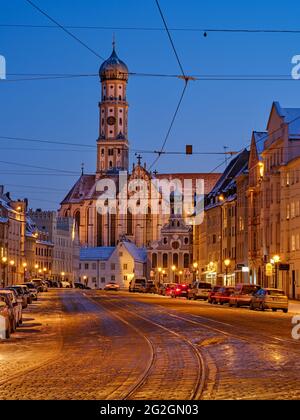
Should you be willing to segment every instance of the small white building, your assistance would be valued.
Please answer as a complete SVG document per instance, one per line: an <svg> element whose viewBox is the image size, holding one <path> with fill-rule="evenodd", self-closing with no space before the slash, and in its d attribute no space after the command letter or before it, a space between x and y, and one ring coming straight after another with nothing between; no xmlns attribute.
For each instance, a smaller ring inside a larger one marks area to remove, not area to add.
<svg viewBox="0 0 300 420"><path fill-rule="evenodd" d="M103 289L109 282L116 282L122 288L128 288L130 282L136 277L144 277L146 273L147 250L143 248L139 248L133 243L127 240L123 240L115 247L82 248L80 252L80 259L79 270L80 276L79 281L84 284L92 288L99 288Z"/></svg>

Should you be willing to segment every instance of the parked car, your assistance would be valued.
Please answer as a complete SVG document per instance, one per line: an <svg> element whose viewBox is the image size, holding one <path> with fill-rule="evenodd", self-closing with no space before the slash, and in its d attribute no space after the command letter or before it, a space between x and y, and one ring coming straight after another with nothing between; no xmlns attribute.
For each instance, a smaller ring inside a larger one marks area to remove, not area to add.
<svg viewBox="0 0 300 420"><path fill-rule="evenodd" d="M234 306L235 307L250 306L251 301L254 294L258 292L261 288L261 286L250 284L241 284L237 285L234 292L231 296L229 301L229 305L230 307Z"/></svg>
<svg viewBox="0 0 300 420"><path fill-rule="evenodd" d="M38 292L47 292L48 290L48 288L45 282L41 279L32 279L31 282L36 285Z"/></svg>
<svg viewBox="0 0 300 420"><path fill-rule="evenodd" d="M68 289L72 288L71 283L67 281L61 281L60 284L61 282L61 287L67 289Z"/></svg>
<svg viewBox="0 0 300 420"><path fill-rule="evenodd" d="M18 284L13 286L14 287L20 287L23 291L26 297L27 297L27 302L29 306L32 302L32 296L28 287L24 284Z"/></svg>
<svg viewBox="0 0 300 420"><path fill-rule="evenodd" d="M14 312L16 321L16 325L18 326L22 325L23 321L22 320L23 311L22 304L22 298L17 295L19 294L15 291L17 290L11 289L13 290L7 290L7 291L12 302L14 308Z"/></svg>
<svg viewBox="0 0 300 420"><path fill-rule="evenodd" d="M145 292L148 293L150 293L155 294L157 291L157 289L154 281L150 281L148 280L146 284L146 288Z"/></svg>
<svg viewBox="0 0 300 420"><path fill-rule="evenodd" d="M31 295L33 301L37 301L38 299L38 290L35 284L30 282L28 282L24 284L26 285L24 286L27 286Z"/></svg>
<svg viewBox="0 0 300 420"><path fill-rule="evenodd" d="M147 282L146 278L136 278L131 281L129 287L129 292L135 293L136 292L141 293L145 293L146 289L146 286Z"/></svg>
<svg viewBox="0 0 300 420"><path fill-rule="evenodd" d="M10 316L9 309L8 305L7 305L4 297L0 296L0 339L9 339L10 337L11 329Z"/></svg>
<svg viewBox="0 0 300 420"><path fill-rule="evenodd" d="M4 288L7 290L12 290L16 291L16 292L18 296L22 301L22 309L26 309L28 305L28 296L25 292L25 290L20 286L16 286L14 285L12 286Z"/></svg>
<svg viewBox="0 0 300 420"><path fill-rule="evenodd" d="M1 289L0 290L0 296L5 302L8 308L9 317L10 325L10 333L14 333L16 330L17 326L17 322L16 318L17 316L16 311L17 311L14 307L12 300L9 296L9 293L11 292Z"/></svg>
<svg viewBox="0 0 300 420"><path fill-rule="evenodd" d="M118 291L120 290L120 286L114 282L110 282L112 283L108 283L104 288L105 291Z"/></svg>
<svg viewBox="0 0 300 420"><path fill-rule="evenodd" d="M213 300L215 293L216 293L223 287L221 286L215 286L211 289L212 290L208 292L208 303L214 303L214 298Z"/></svg>
<svg viewBox="0 0 300 420"><path fill-rule="evenodd" d="M207 301L209 296L209 294L212 290L212 285L209 283L202 282L196 281L191 287L188 292L188 298L189 300L193 299L196 300L201 299L205 301Z"/></svg>
<svg viewBox="0 0 300 420"><path fill-rule="evenodd" d="M252 297L250 305L250 309L253 310L258 309L263 311L269 309L270 309L274 312L281 309L284 313L288 313L289 304L289 300L284 291L280 289L262 288L255 294Z"/></svg>
<svg viewBox="0 0 300 420"><path fill-rule="evenodd" d="M233 287L222 287L216 292L212 298L212 303L217 304L223 305L225 304L229 304L230 300L231 297L235 290L235 288Z"/></svg>
<svg viewBox="0 0 300 420"><path fill-rule="evenodd" d="M188 298L188 294L189 286L185 284L178 284L174 287L172 287L170 294L170 295L172 298L176 298L181 297Z"/></svg>
<svg viewBox="0 0 300 420"><path fill-rule="evenodd" d="M165 283L161 285L159 289L159 294L163 296L170 296L170 295L172 288L176 287L176 284L174 283Z"/></svg>
<svg viewBox="0 0 300 420"><path fill-rule="evenodd" d="M12 287L17 287L22 289L24 293L27 298L27 303L30 304L31 304L33 299L32 300L32 296L29 289L26 285L15 285Z"/></svg>

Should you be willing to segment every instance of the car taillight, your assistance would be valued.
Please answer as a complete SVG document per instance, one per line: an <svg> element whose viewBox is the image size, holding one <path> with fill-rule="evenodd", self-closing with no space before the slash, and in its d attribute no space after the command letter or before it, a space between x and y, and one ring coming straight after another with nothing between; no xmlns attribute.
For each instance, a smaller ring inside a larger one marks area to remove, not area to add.
<svg viewBox="0 0 300 420"><path fill-rule="evenodd" d="M178 288L177 290L176 288L176 292L180 292L182 290Z"/></svg>

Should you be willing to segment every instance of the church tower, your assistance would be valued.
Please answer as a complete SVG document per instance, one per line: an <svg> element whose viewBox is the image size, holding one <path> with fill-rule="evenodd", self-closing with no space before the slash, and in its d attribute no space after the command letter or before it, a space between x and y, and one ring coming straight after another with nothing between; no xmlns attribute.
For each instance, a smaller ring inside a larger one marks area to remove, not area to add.
<svg viewBox="0 0 300 420"><path fill-rule="evenodd" d="M101 101L99 104L100 116L99 137L97 143L97 175L118 173L120 171L128 171L128 153L129 149L128 136L128 105L126 97L126 93L129 74L128 68L124 62L120 60L116 52L115 45L113 41L113 50L109 59L104 62L100 68L99 73L102 88Z"/></svg>

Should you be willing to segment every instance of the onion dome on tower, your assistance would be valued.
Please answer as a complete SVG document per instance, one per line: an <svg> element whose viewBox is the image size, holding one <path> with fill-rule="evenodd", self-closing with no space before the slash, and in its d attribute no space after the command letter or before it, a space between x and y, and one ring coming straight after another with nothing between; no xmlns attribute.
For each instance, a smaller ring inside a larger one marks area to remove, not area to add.
<svg viewBox="0 0 300 420"><path fill-rule="evenodd" d="M123 80L127 81L129 76L129 71L127 65L121 60L119 58L116 52L115 46L115 42L113 42L113 50L111 56L105 61L104 61L99 70L99 74L101 79L101 81L110 80Z"/></svg>

